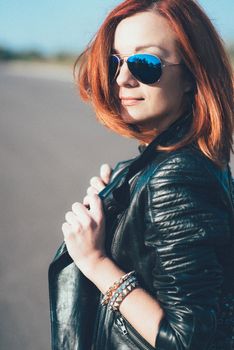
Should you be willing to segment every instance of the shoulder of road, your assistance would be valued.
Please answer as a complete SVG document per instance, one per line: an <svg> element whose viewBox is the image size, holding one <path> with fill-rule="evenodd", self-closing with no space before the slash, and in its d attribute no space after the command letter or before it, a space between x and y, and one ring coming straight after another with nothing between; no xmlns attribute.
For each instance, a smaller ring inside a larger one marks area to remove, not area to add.
<svg viewBox="0 0 234 350"><path fill-rule="evenodd" d="M9 62L0 63L0 73L4 73L8 75L26 77L30 78L41 79L54 80L64 82L74 82L73 73L73 64L65 64L67 65L57 63L43 62L37 62L17 61L13 61Z"/></svg>

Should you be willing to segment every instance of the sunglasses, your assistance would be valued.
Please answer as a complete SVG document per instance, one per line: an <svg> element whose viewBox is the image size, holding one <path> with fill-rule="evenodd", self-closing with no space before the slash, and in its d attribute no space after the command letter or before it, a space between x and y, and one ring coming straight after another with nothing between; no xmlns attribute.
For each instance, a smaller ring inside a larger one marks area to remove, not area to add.
<svg viewBox="0 0 234 350"><path fill-rule="evenodd" d="M144 84L151 84L159 82L163 69L167 66L183 65L180 62L175 64L162 62L162 60L157 56L152 54L140 53L139 54L135 54L128 56L121 56L126 58L121 58L119 54L114 54L110 55L109 62L109 74L111 83L113 83L119 73L121 67L124 62L128 62L127 63L128 68L131 73L136 79Z"/></svg>

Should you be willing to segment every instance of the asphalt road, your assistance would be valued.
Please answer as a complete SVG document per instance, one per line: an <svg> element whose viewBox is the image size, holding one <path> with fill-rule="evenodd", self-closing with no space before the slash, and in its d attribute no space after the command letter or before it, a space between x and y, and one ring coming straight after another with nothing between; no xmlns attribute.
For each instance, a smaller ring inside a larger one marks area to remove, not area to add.
<svg viewBox="0 0 234 350"><path fill-rule="evenodd" d="M0 350L50 350L50 330L47 274L48 266L63 238L61 228L65 214L75 201L82 201L91 176L98 175L100 164L108 162L113 167L117 161L133 157L138 153L136 142L116 135L97 123L93 112L88 106L81 102L73 84L71 70L55 68L45 68L38 66L10 66L0 65L0 72L0 161L0 297Z"/></svg>

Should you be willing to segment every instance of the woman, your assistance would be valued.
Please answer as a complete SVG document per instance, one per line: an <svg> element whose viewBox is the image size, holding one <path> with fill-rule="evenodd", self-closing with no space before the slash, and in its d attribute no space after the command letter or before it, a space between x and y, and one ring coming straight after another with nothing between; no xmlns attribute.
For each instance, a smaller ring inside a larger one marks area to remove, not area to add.
<svg viewBox="0 0 234 350"><path fill-rule="evenodd" d="M83 203L76 202L65 216L66 221L62 226L65 242L58 252L50 268L50 294L53 349L86 349L101 350L156 349L160 350L181 349L232 349L234 345L232 337L233 325L233 290L232 253L234 218L231 197L230 153L232 149L233 114L233 88L231 67L219 37L203 10L193 0L170 0L148 1L126 0L115 8L108 16L93 40L79 59L79 72L77 80L82 98L91 102L100 121L109 128L124 136L133 137L140 141L140 154L136 158L118 163L113 171L105 164L101 169L101 176L92 178Z"/></svg>

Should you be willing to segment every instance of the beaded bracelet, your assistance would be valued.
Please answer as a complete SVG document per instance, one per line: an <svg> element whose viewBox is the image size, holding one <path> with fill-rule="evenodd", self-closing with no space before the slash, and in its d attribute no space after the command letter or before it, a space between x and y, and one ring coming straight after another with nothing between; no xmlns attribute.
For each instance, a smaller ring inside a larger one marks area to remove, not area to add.
<svg viewBox="0 0 234 350"><path fill-rule="evenodd" d="M120 286L113 295L109 302L108 307L110 310L115 311L119 311L119 309L120 305L126 296L139 285L138 281L136 277L137 276L131 276L130 278L120 285Z"/></svg>
<svg viewBox="0 0 234 350"><path fill-rule="evenodd" d="M111 300L110 298L109 304L113 303L120 293L125 289L126 289L127 286L133 282L136 281L136 277L134 276L130 276L129 278L122 283L112 295Z"/></svg>
<svg viewBox="0 0 234 350"><path fill-rule="evenodd" d="M126 289L127 286L132 282L136 280L135 276L130 276L127 280L122 283L113 293L109 301L108 305L112 305L119 295L120 294L122 293L124 289Z"/></svg>
<svg viewBox="0 0 234 350"><path fill-rule="evenodd" d="M114 293L120 286L123 282L124 282L130 277L135 274L135 271L131 271L123 276L110 287L105 294L101 302L102 307L103 306L108 304Z"/></svg>

